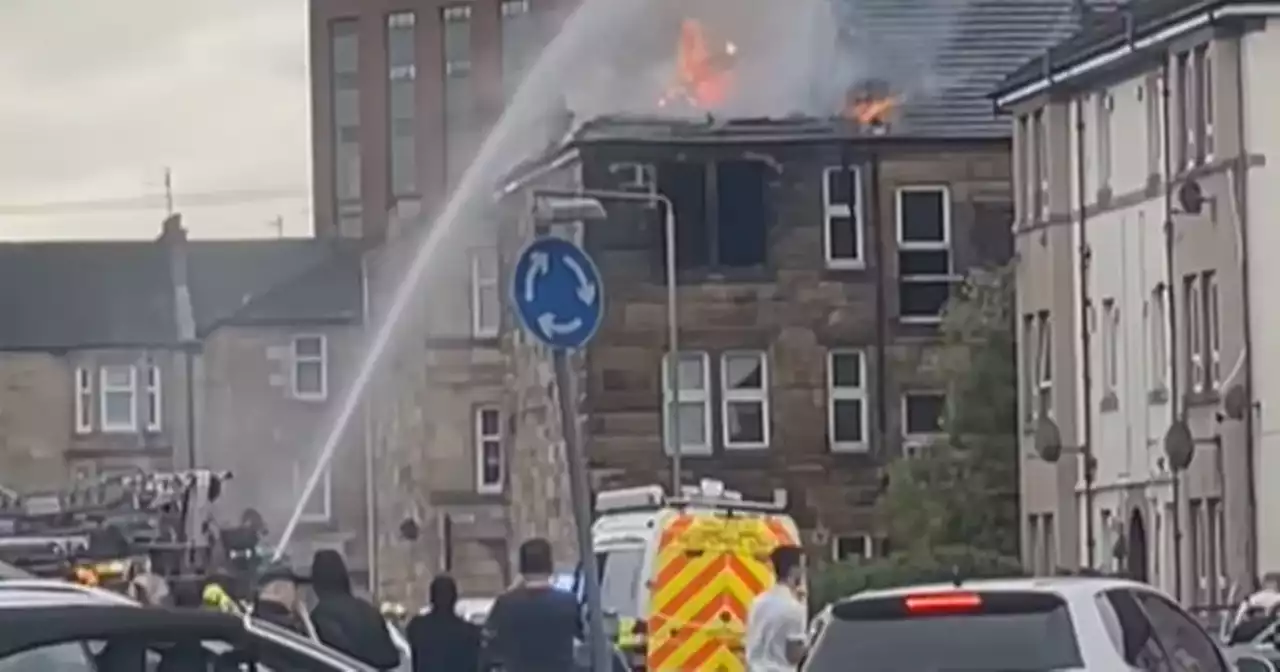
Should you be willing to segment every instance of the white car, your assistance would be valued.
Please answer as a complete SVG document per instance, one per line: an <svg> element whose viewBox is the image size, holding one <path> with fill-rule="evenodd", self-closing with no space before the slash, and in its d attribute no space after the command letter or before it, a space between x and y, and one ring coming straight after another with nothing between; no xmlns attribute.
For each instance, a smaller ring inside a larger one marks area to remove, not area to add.
<svg viewBox="0 0 1280 672"><path fill-rule="evenodd" d="M972 671L977 670L1064 671L1197 670L1201 672L1224 672L1233 669L1221 649L1195 619L1164 594L1146 584L1110 578L1058 577L1002 580L980 580L863 592L836 602L817 616L810 630L810 648L801 669L805 672L845 671L854 660L860 672Z"/></svg>

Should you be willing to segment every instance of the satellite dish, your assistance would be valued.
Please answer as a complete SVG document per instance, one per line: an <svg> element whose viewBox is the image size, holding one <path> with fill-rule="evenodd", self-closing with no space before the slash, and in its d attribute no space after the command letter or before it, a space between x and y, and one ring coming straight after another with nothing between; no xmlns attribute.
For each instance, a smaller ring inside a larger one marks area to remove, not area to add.
<svg viewBox="0 0 1280 672"><path fill-rule="evenodd" d="M1168 429L1164 438L1164 449L1171 468L1175 471L1181 471L1188 468L1194 456L1194 439L1191 434L1190 429L1185 420L1179 419L1174 421Z"/></svg>
<svg viewBox="0 0 1280 672"><path fill-rule="evenodd" d="M1248 411L1248 397L1242 384L1236 383L1229 388L1223 400L1223 409L1227 417L1234 420L1240 420L1244 419Z"/></svg>
<svg viewBox="0 0 1280 672"><path fill-rule="evenodd" d="M1183 212L1190 215L1199 215L1203 211L1203 207L1207 199L1204 195L1202 188L1196 180L1192 179L1188 179L1182 183L1178 190L1177 196L1178 202Z"/></svg>
<svg viewBox="0 0 1280 672"><path fill-rule="evenodd" d="M1062 453L1062 444L1060 430L1054 421L1047 417L1041 417L1036 426L1034 447L1038 455L1046 462L1055 463L1059 460Z"/></svg>

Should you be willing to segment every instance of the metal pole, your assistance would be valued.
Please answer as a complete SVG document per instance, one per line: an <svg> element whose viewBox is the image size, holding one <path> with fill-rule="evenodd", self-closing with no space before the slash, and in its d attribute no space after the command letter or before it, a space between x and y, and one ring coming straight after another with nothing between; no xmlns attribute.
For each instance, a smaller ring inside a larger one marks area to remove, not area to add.
<svg viewBox="0 0 1280 672"><path fill-rule="evenodd" d="M665 233L665 243L668 337L668 403L670 407L667 411L669 419L668 433L670 442L672 471L672 496L680 497L682 480L682 450L680 429L679 402L679 349L678 336L676 232L674 211L670 201L664 199L665 215L664 219Z"/></svg>
<svg viewBox="0 0 1280 672"><path fill-rule="evenodd" d="M576 389L570 370L566 353L560 349L553 352L554 373L560 396L560 413L570 480L570 487L575 519L580 562L584 574L588 616L588 628L585 634L589 643L593 670L604 671L612 669L610 655L605 638L598 569L592 544L590 495L584 453L580 444L578 428Z"/></svg>

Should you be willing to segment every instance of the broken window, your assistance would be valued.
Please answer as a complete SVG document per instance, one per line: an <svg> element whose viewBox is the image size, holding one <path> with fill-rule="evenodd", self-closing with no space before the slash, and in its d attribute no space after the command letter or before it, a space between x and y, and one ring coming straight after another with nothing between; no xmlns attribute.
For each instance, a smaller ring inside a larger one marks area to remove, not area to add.
<svg viewBox="0 0 1280 672"><path fill-rule="evenodd" d="M920 322L937 322L949 298L953 281L950 248L950 214L949 191L944 187L903 187L897 191L899 285L900 297L900 315L905 321Z"/></svg>
<svg viewBox="0 0 1280 672"><path fill-rule="evenodd" d="M717 180L718 230L717 245L718 261L720 265L734 267L746 267L760 265L765 262L767 231L764 193L765 185L765 166L762 162L737 160L720 162L717 167Z"/></svg>
<svg viewBox="0 0 1280 672"><path fill-rule="evenodd" d="M730 160L717 163L715 173L714 192L708 194L709 172L707 164L674 161L661 163L656 170L658 190L672 202L676 221L676 262L679 269L704 269L724 267L752 267L764 264L767 250L768 220L765 193L765 165L757 161ZM665 230L659 235L665 250Z"/></svg>

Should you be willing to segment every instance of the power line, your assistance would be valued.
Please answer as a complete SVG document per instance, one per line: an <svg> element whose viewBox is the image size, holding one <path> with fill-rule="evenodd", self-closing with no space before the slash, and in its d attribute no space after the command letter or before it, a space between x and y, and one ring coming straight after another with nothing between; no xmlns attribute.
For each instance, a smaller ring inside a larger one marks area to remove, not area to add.
<svg viewBox="0 0 1280 672"><path fill-rule="evenodd" d="M0 216L46 216L68 214L81 214L108 211L137 211L154 210L163 213L170 204L170 197L163 193L126 197L19 204L0 204ZM179 193L172 195L172 205L175 209L219 207L293 199L310 195L306 189L296 188L275 188L271 189L248 189Z"/></svg>

